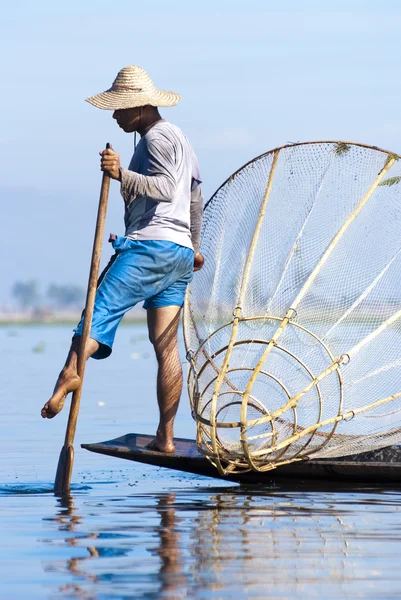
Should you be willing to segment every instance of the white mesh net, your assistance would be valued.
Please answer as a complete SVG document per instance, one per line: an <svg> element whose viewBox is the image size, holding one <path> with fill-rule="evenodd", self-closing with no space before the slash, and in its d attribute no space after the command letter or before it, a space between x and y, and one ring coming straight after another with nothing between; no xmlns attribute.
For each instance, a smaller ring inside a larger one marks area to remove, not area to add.
<svg viewBox="0 0 401 600"><path fill-rule="evenodd" d="M401 243L401 164L397 156L376 148L340 142L294 144L265 154L245 165L218 190L205 207L202 246L206 266L195 276L187 295L184 314L185 339L190 362L189 393L197 427L199 448L223 473L251 469L264 470L308 456L324 457L345 455L386 446L401 439Z"/></svg>

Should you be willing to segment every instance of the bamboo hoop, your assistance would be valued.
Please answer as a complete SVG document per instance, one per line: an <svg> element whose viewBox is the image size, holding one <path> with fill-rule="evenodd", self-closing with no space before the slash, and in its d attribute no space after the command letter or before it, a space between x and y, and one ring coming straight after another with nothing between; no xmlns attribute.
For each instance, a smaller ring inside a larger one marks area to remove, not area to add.
<svg viewBox="0 0 401 600"><path fill-rule="evenodd" d="M388 396L365 406L349 410L347 412L325 420L306 428L301 432L284 441L273 448L267 449L265 453L267 455L276 451L283 447L291 444L311 432L319 428L324 427L330 424L337 423L343 420L349 420L355 417L355 415L363 413L393 401L401 397L401 392ZM285 465L289 463L281 463Z"/></svg>
<svg viewBox="0 0 401 600"><path fill-rule="evenodd" d="M283 407L267 416L259 419L247 422L247 426L259 425L267 421L273 420L285 413L287 410L298 404L299 400L321 381L342 365L348 363L351 357L353 357L368 344L371 342L391 325L401 318L401 310L399 310L345 354L344 354L325 370L320 374L302 390L288 401ZM321 421L311 426L306 428L301 432L289 438L283 442L270 448L265 450L253 451L250 464L254 470L261 470L252 459L270 454L290 445L307 434L327 425L336 423L349 417L350 413L357 414L370 410L382 404L390 401L396 399L401 396L401 392L387 397L383 400L378 401L357 409L352 410L347 412L345 417L341 417L341 413L335 417ZM315 453L322 448L318 447L312 452Z"/></svg>

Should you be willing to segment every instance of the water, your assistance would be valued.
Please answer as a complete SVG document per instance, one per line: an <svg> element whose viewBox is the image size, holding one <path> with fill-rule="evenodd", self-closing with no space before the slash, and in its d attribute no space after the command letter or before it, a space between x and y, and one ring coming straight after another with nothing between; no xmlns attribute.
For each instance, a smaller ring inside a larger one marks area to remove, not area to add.
<svg viewBox="0 0 401 600"><path fill-rule="evenodd" d="M115 351L108 361L89 361L75 445L76 455L71 495L59 499L50 492L66 425L66 412L50 422L40 419L39 412L67 351L70 327L10 327L0 329L2 373L1 399L0 482L1 539L0 552L0 598L158 599L351 598L388 599L401 597L399 558L401 550L401 495L398 490L334 484L323 487L304 483L245 488L225 482L149 467L80 450L79 443L102 441L130 432L153 433L158 422L154 388L155 364L143 326L128 326L120 328ZM175 428L178 436L193 437L195 429L184 396Z"/></svg>

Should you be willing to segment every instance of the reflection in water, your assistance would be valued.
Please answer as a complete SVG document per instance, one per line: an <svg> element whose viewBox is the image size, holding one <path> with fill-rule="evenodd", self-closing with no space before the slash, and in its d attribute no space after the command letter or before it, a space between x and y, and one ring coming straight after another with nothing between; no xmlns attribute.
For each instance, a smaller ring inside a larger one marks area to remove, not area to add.
<svg viewBox="0 0 401 600"><path fill-rule="evenodd" d="M335 600L345 598L370 600L401 598L401 571L398 564L401 553L401 491L334 487L310 489L300 485L242 488L144 466L135 466L103 456L81 452L74 478L78 482L69 498L54 500L51 483L64 426L37 423L37 408L47 396L49 381L63 356L70 328L26 328L18 330L18 337L4 340L1 414L2 426L0 461L2 479L0 487L2 543L0 547L1 599L94 599L98 600L147 599L236 600L262 598ZM136 431L150 431L149 403L143 399L154 397L154 362L142 361L133 373L131 336L136 333L135 352L146 353L145 344L137 336L147 330L122 327L115 360L88 374L80 419L80 439L94 441L120 436L127 426L127 419L134 418ZM191 431L192 421L186 408L181 419L181 432ZM30 349L44 338L48 352L30 355ZM127 394L135 377L137 394ZM105 406L95 409L106 398ZM24 376L18 376L19 364ZM15 405L19 411L16 423ZM117 404L107 399L118 398Z"/></svg>
<svg viewBox="0 0 401 600"><path fill-rule="evenodd" d="M178 526L181 520L177 517L175 507L174 509L175 494L170 493L166 495L161 496L158 501L157 510L160 516L160 525L157 530L160 540L160 544L156 551L161 560L160 573L160 592L167 597L176 598L180 598L180 588L184 593L188 583L184 570L185 562L179 548L180 544L180 536L178 530Z"/></svg>
<svg viewBox="0 0 401 600"><path fill-rule="evenodd" d="M392 591L395 584L400 589L398 571L394 574L396 555L389 547L389 524L387 520L399 502L399 494L381 493L293 492L252 489L250 493L239 488L210 488L206 490L181 490L174 493L84 500L77 496L82 505L77 511L72 497L62 498L56 518L51 519L62 536L55 535L46 543L68 545L71 549L68 559L51 561L45 566L47 572L70 573L69 581L59 586L59 591L70 598L202 598L265 598L271 596L285 598L322 597L335 598L345 594L358 595L365 580L364 598L377 598L378 588L383 589L383 577L393 569ZM399 548L401 533L391 532ZM374 570L365 568L374 560Z"/></svg>
<svg viewBox="0 0 401 600"><path fill-rule="evenodd" d="M157 503L156 510L160 517L160 524L154 528L159 537L159 543L156 548L151 550L152 554L160 558L160 566L159 573L160 589L158 593L169 598L177 598L185 597L187 578L183 572L184 564L179 547L180 536L176 528L180 521L173 506L175 498L175 494L160 495ZM93 583L98 583L106 578L91 574L84 570L81 564L91 558L125 556L129 550L114 547L98 549L94 546L87 546L88 556L70 558L66 563L66 567L71 574ZM82 525L83 518L76 513L73 497L69 493L58 499L61 508L56 517L49 519L57 522L59 531L74 532L77 526ZM91 591L87 590L81 585L75 583L60 586L59 591L67 593L69 597L86 598L94 597ZM65 543L73 547L80 546L84 540L111 538L119 538L119 536L107 535L100 533L89 533L84 536L80 535L65 538ZM56 563L49 563L46 567L46 572L57 571L60 566Z"/></svg>
<svg viewBox="0 0 401 600"><path fill-rule="evenodd" d="M334 582L338 585L345 580L344 568L347 555L347 528L335 513L317 511L296 504L291 497L281 496L279 502L266 506L260 497L232 494L217 494L209 497L216 509L202 512L197 519L197 526L193 529L191 550L196 557L194 574L200 590L206 585L212 585L213 589L225 589L227 582L227 574L241 571L242 577L238 580L243 592L260 598L270 590L284 593L300 591L304 584Z"/></svg>
<svg viewBox="0 0 401 600"><path fill-rule="evenodd" d="M77 514L74 503L74 497L70 494L66 493L58 498L60 509L54 518L48 520L54 520L58 525L59 531L74 532L77 526L81 525L82 521L82 517ZM91 558L100 556L95 547L91 546L87 548L89 555L82 557L72 557L67 560L66 567L69 572L75 576L88 580L93 583L97 582L97 576L89 574L82 570L81 563ZM75 584L66 584L59 587L60 592L66 592L74 597L81 598L92 598L93 596L89 593L80 585ZM64 538L65 543L73 547L77 545L79 538L73 536ZM49 572L57 571L59 567L57 563L50 563L44 569ZM91 533L86 536L86 539L91 538L97 538L99 533Z"/></svg>
<svg viewBox="0 0 401 600"><path fill-rule="evenodd" d="M357 488L310 489L302 486L261 488L257 486L246 489L185 475L81 452L74 477L76 482L71 497L56 500L51 492L55 466L52 457L58 457L64 425L37 423L37 408L47 396L49 382L64 354L71 328L18 328L18 338L4 338L2 391L4 398L0 405L2 427L0 461L2 476L0 488L2 543L0 547L1 599L124 599L138 598L145 599L237 600L259 598L319 599L362 598L371 600L401 598L401 571L398 564L401 553L401 492ZM146 341L141 342L138 334L146 334L146 326L140 330L122 327L115 360L88 375L80 419L80 438L85 441L114 438L126 431L127 419L134 418L136 431L150 431L149 403L143 399L154 397L154 362L142 361L133 373L131 339L135 333L135 352L146 353ZM191 431L192 421L186 407L181 416L181 432ZM29 350L42 339L46 341L46 352L32 355ZM135 377L137 394L127 394ZM107 400L102 408L98 408L98 400ZM24 376L18 376L19 364ZM15 405L19 411L16 423Z"/></svg>

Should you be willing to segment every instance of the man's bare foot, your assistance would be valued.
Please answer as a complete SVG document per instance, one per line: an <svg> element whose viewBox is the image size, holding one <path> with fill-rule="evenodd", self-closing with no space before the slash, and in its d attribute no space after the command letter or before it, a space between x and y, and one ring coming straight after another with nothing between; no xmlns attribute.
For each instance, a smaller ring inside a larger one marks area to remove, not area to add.
<svg viewBox="0 0 401 600"><path fill-rule="evenodd" d="M41 414L42 418L53 418L61 411L64 405L66 397L69 393L75 391L80 384L80 378L75 371L64 369L59 376L52 396L48 402L42 407Z"/></svg>
<svg viewBox="0 0 401 600"><path fill-rule="evenodd" d="M166 453L175 453L175 447L172 441L166 439L157 432L156 436L146 447L150 450Z"/></svg>

